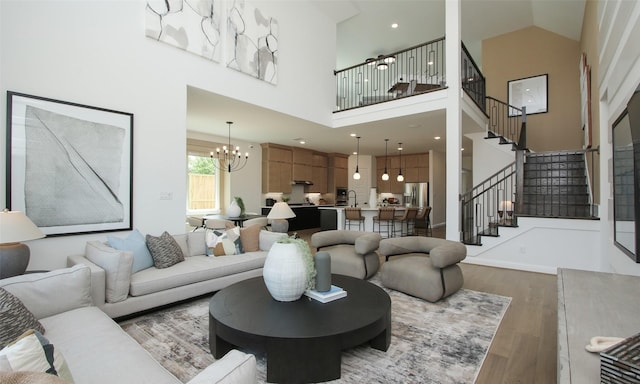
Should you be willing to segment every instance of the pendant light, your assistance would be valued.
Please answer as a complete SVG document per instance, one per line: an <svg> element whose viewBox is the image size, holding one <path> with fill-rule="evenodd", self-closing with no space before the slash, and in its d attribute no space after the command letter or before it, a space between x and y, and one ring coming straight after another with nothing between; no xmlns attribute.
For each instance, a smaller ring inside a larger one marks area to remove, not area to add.
<svg viewBox="0 0 640 384"><path fill-rule="evenodd" d="M387 171L387 148L389 139L385 139L385 163L384 172L382 175L382 180L384 181L388 181L389 179L389 175Z"/></svg>
<svg viewBox="0 0 640 384"><path fill-rule="evenodd" d="M402 174L402 152L403 148L402 147L402 143L400 142L398 147L400 164L399 173L397 177L397 181L400 182L404 181L404 177Z"/></svg>
<svg viewBox="0 0 640 384"><path fill-rule="evenodd" d="M355 172L353 175L353 179L355 180L359 180L361 176L360 177L359 168L359 141L361 137L359 136L357 136L357 142L356 161L356 167Z"/></svg>

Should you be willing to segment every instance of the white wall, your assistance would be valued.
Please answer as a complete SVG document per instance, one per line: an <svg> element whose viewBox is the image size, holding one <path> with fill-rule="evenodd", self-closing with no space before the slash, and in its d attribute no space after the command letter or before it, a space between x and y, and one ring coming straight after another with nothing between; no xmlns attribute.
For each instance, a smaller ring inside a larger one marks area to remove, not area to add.
<svg viewBox="0 0 640 384"><path fill-rule="evenodd" d="M473 186L480 184L497 172L515 161L515 152L511 150L511 145L499 145L499 139L485 139L487 133L474 133L464 135L473 141Z"/></svg>
<svg viewBox="0 0 640 384"><path fill-rule="evenodd" d="M602 0L598 2L599 36L599 72L600 96L600 136L601 150L600 154L601 184L600 192L601 198L600 210L601 224L600 230L602 239L600 251L604 258L602 269L624 274L640 275L640 265L634 262L614 245L612 203L613 199L611 173L611 128L615 120L619 117L640 81L640 15L640 3L621 0Z"/></svg>
<svg viewBox="0 0 640 384"><path fill-rule="evenodd" d="M134 123L133 225L144 233L158 234L165 230L175 234L184 231L186 188L186 106L187 84L322 124L330 125L334 93L333 69L335 62L335 23L306 1L258 1L255 6L279 20L279 83L274 86L187 52L145 37L145 1L66 1L52 0L32 1L4 0L0 3L0 73L1 103L5 106L7 90L133 113ZM67 254L83 253L85 242L90 239L106 239L105 233L44 239L28 242L33 254L29 269L50 269L64 266ZM252 207L260 197L260 171L256 161L243 174L233 175L231 194L243 195ZM0 168L5 169L6 134L0 136ZM314 89L300 97L300 78L305 80L306 89ZM162 192L172 192L173 200L159 200ZM5 200L5 188L0 188L0 199ZM6 120L6 110L2 108L2 121ZM247 191L254 191L255 198L246 195Z"/></svg>
<svg viewBox="0 0 640 384"><path fill-rule="evenodd" d="M446 176L446 153L432 150L430 151L429 172L430 189L432 195L430 199L432 203L431 222L432 226L443 226L446 222L446 209L447 201ZM454 201L457 201L457 197L454 196Z"/></svg>

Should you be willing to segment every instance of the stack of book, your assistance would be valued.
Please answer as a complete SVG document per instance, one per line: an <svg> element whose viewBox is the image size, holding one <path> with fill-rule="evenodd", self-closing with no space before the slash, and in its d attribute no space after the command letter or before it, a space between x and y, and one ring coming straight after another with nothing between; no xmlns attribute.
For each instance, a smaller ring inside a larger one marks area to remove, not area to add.
<svg viewBox="0 0 640 384"><path fill-rule="evenodd" d="M330 290L323 292L319 292L315 290L306 290L304 294L309 297L320 302L325 303L339 299L347 296L347 291L346 291L339 287L332 284Z"/></svg>

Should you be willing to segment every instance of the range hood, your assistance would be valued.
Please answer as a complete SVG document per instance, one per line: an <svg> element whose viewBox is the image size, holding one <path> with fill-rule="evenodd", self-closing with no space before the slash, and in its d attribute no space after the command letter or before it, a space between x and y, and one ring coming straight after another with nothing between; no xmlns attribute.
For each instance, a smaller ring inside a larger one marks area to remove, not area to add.
<svg viewBox="0 0 640 384"><path fill-rule="evenodd" d="M313 182L304 180L294 180L290 183L293 185L313 185Z"/></svg>

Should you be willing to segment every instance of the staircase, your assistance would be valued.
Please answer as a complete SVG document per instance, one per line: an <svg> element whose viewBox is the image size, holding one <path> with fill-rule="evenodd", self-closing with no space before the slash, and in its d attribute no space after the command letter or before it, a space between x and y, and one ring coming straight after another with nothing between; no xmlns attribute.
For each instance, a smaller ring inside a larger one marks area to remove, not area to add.
<svg viewBox="0 0 640 384"><path fill-rule="evenodd" d="M489 127L486 139L498 139L500 144L510 145L515 154L515 161L470 190L461 195L461 242L470 245L482 245L482 236L498 237L500 227L518 227L518 217L556 218L571 219L592 219L597 218L594 213L589 176L587 169L586 152L591 154L591 164L595 164L593 158L595 151L587 150L532 153L526 146L526 110L516 108L498 100L487 97L487 109L489 120ZM519 112L517 116L509 118L515 112Z"/></svg>
<svg viewBox="0 0 640 384"><path fill-rule="evenodd" d="M587 171L584 151L569 151L561 152L530 153L526 155L524 170L523 202L522 209L517 215L522 216L570 218L592 218L593 214L587 178Z"/></svg>

